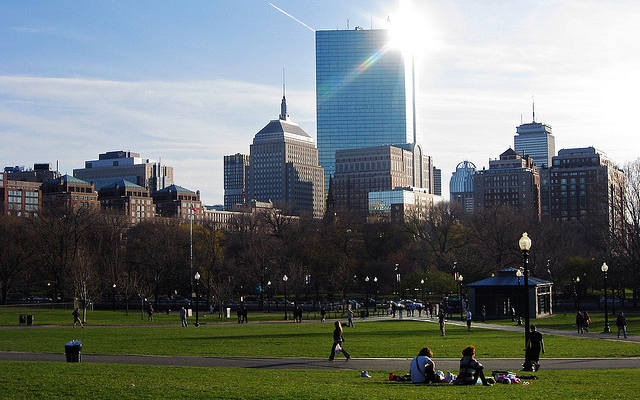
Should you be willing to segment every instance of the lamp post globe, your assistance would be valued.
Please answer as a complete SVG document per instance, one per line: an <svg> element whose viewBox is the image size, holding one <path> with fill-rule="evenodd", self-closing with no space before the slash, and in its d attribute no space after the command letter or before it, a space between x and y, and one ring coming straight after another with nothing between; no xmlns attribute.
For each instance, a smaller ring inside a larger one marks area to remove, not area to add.
<svg viewBox="0 0 640 400"><path fill-rule="evenodd" d="M463 297L462 299L463 293L462 288L463 276L460 274L458 274L456 279L459 284L459 290L460 310L460 317L462 321L464 318L463 311L464 313L463 301Z"/></svg>
<svg viewBox="0 0 640 400"><path fill-rule="evenodd" d="M523 256L524 285L524 310L525 332L525 347L527 342L529 334L530 327L529 300L529 290L528 285L529 271L528 267L529 261L529 251L531 247L531 240L526 232L524 232L519 240L519 246Z"/></svg>
<svg viewBox="0 0 640 400"><path fill-rule="evenodd" d="M201 276L200 276L199 272L196 272L194 276L196 283L195 300L195 304L196 320L195 325L197 328L200 324L199 323L199 281Z"/></svg>
<svg viewBox="0 0 640 400"><path fill-rule="evenodd" d="M607 333L611 332L611 331L608 318L608 310L607 287L607 278L608 266L605 261L601 266L601 270L603 274L604 284L604 295L605 317L605 324L603 333Z"/></svg>

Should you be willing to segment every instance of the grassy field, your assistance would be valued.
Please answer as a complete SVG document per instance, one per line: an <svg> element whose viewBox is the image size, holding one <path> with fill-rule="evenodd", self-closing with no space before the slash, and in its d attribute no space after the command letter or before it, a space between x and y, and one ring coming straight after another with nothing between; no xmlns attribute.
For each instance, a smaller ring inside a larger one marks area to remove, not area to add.
<svg viewBox="0 0 640 400"><path fill-rule="evenodd" d="M586 399L635 398L640 388L640 369L624 370L539 371L529 385L498 385L491 387L423 386L387 381L389 371L370 371L371 379L361 378L356 370L288 370L179 367L77 363L14 362L0 361L0 399L56 399L61 398L122 399L225 398L230 399L352 399L359 398L376 399L407 398L457 399L468 396L478 399L538 399L543 398ZM138 354L273 357L326 357L332 341L332 322L307 324L283 323L281 314L250 314L250 323L242 325L205 314L201 316L202 327L180 328L177 315L156 314L154 323L138 312L89 311L87 329L71 328L70 310L0 308L0 350L36 352L64 353L64 344L73 339L82 340L84 354ZM437 358L459 357L462 348L472 343L478 350L478 357L485 362L494 357L522 357L523 333L474 328L470 334L465 327L449 324L446 337L441 337L436 323L381 318L365 322L356 321L356 328L345 328L346 346L354 357L413 357L419 348L429 345ZM602 340L603 334L592 333L579 338L545 335L548 357L640 357L640 343ZM573 315L567 314L536 321L538 325L555 329L572 329ZM18 327L18 314L34 314L36 327ZM631 327L638 323L636 316L630 316Z"/></svg>
<svg viewBox="0 0 640 400"><path fill-rule="evenodd" d="M0 350L56 353L64 351L64 344L73 339L81 340L84 354L134 354L279 357L326 357L332 341L333 324L329 321L325 323L299 324L278 319L277 323L207 323L218 318L202 317L203 324L199 327L181 328L176 315L158 314L152 323L135 315L125 315L119 312L91 311L86 329L70 328L68 311L52 310L47 313L40 309L36 322L50 325L46 328L24 327L3 330L0 336ZM474 328L470 334L465 327L449 325L446 337L441 337L437 323L382 318L364 322L356 321L356 328L345 328L346 348L356 357L414 357L417 349L427 346L434 350L436 357L458 357L463 348L471 344L478 348L478 358L521 357L524 338L523 333ZM602 340L603 335L589 334L580 339L561 336L544 335L548 357L640 357L640 346L634 343Z"/></svg>
<svg viewBox="0 0 640 400"><path fill-rule="evenodd" d="M458 399L469 397L477 399L632 399L637 397L640 375L640 370L582 371L538 371L539 380L531 380L529 385L496 385L492 387L472 386L426 386L403 383L389 382L385 371L369 371L372 379L361 378L358 371L284 370L140 366L78 363L44 363L0 362L0 397L4 399L185 399L369 399L416 399L425 397L431 399Z"/></svg>

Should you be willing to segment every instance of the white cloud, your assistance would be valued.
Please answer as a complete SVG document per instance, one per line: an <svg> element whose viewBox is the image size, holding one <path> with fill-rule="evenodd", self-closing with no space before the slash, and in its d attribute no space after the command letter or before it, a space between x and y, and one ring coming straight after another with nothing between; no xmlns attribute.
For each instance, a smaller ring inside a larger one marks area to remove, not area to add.
<svg viewBox="0 0 640 400"><path fill-rule="evenodd" d="M210 203L222 201L223 196L222 157L227 154L248 153L253 136L271 119L276 119L280 110L281 88L221 80L182 82L149 81L137 82L0 76L0 130L5 138L16 137L20 140L6 141L0 152L0 159L7 165L25 163L50 162L54 167L59 160L61 172L71 174L73 169L83 167L84 161L97 158L99 153L115 150L130 150L140 153L142 157L159 160L174 167L177 184L193 190L200 190L204 201ZM293 106L304 121L316 120L308 99L313 94L292 92L291 97L306 99ZM308 127L303 124L304 129L315 133L315 126Z"/></svg>

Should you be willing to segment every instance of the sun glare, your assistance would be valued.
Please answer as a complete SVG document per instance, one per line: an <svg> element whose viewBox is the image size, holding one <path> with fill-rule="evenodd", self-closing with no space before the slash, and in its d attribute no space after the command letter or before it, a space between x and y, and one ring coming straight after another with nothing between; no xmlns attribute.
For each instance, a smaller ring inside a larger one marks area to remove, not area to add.
<svg viewBox="0 0 640 400"><path fill-rule="evenodd" d="M429 16L427 10L419 6L420 2L408 0L400 0L398 10L389 17L390 34L391 40L390 45L392 48L399 49L407 56L413 55L417 56L436 49L438 45L437 31L435 25Z"/></svg>

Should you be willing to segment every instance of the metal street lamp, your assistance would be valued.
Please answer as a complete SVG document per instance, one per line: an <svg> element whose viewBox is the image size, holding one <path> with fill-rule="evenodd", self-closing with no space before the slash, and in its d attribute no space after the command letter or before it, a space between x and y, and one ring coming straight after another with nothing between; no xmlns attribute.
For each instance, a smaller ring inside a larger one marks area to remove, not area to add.
<svg viewBox="0 0 640 400"><path fill-rule="evenodd" d="M575 300L574 298L576 310L577 312L580 308L579 290L578 285L580 281L580 277L579 276L574 279L574 292Z"/></svg>
<svg viewBox="0 0 640 400"><path fill-rule="evenodd" d="M519 296L520 300L518 302L518 318L517 325L520 326L522 325L522 314L521 310L522 306L521 300L521 296ZM517 293L520 294L520 281L523 274L521 269L516 270L516 274L518 282L518 289Z"/></svg>
<svg viewBox="0 0 640 400"><path fill-rule="evenodd" d="M284 314L285 312L284 319L287 320L288 320L287 306L288 299L287 298L287 285L288 277L286 274L283 276L284 288L284 292L285 296L284 303Z"/></svg>
<svg viewBox="0 0 640 400"><path fill-rule="evenodd" d="M270 279L267 283L267 287L268 303L268 313L271 313L271 290L270 292L271 287L271 283Z"/></svg>
<svg viewBox="0 0 640 400"><path fill-rule="evenodd" d="M398 294L400 290L400 286L401 276L398 270L399 263L398 265L396 262L395 266L396 282L397 290Z"/></svg>
<svg viewBox="0 0 640 400"><path fill-rule="evenodd" d="M370 283L369 285L370 280L369 276L367 276L365 277L365 281L367 292L367 297L365 303L366 317L370 316L369 315L369 307L368 307L370 300Z"/></svg>
<svg viewBox="0 0 640 400"><path fill-rule="evenodd" d="M113 291L112 292L113 310L115 313L116 309L115 303L116 299L116 289L117 285L114 283L112 286Z"/></svg>
<svg viewBox="0 0 640 400"><path fill-rule="evenodd" d="M529 291L528 284L529 272L528 268L529 260L529 250L530 250L532 242L525 231L519 241L519 246L522 252L523 257L524 277L524 297L525 335L525 347L527 342L529 334L530 325L529 314Z"/></svg>
<svg viewBox="0 0 640 400"><path fill-rule="evenodd" d="M609 323L608 318L608 310L607 287L607 278L608 266L605 261L601 266L601 270L603 274L604 282L604 294L605 316L605 325L603 333L607 333L611 332Z"/></svg>
<svg viewBox="0 0 640 400"><path fill-rule="evenodd" d="M196 272L194 276L196 284L196 292L195 290L196 298L195 306L196 316L196 320L195 325L197 328L200 324L199 323L199 281L201 276L200 276L199 272Z"/></svg>
<svg viewBox="0 0 640 400"><path fill-rule="evenodd" d="M421 298L423 306L423 308L425 303L424 298L424 284L425 280L423 279L421 279Z"/></svg>
<svg viewBox="0 0 640 400"><path fill-rule="evenodd" d="M378 305L377 307L378 301L377 303L378 287L378 278L376 277L375 276L373 280L374 282L374 301L376 310L373 312L376 313Z"/></svg>
<svg viewBox="0 0 640 400"><path fill-rule="evenodd" d="M463 312L463 308L462 289L462 285L463 279L464 279L462 275L456 272L456 280L459 285L456 285L459 289L460 312L460 316L461 320L464 319Z"/></svg>

